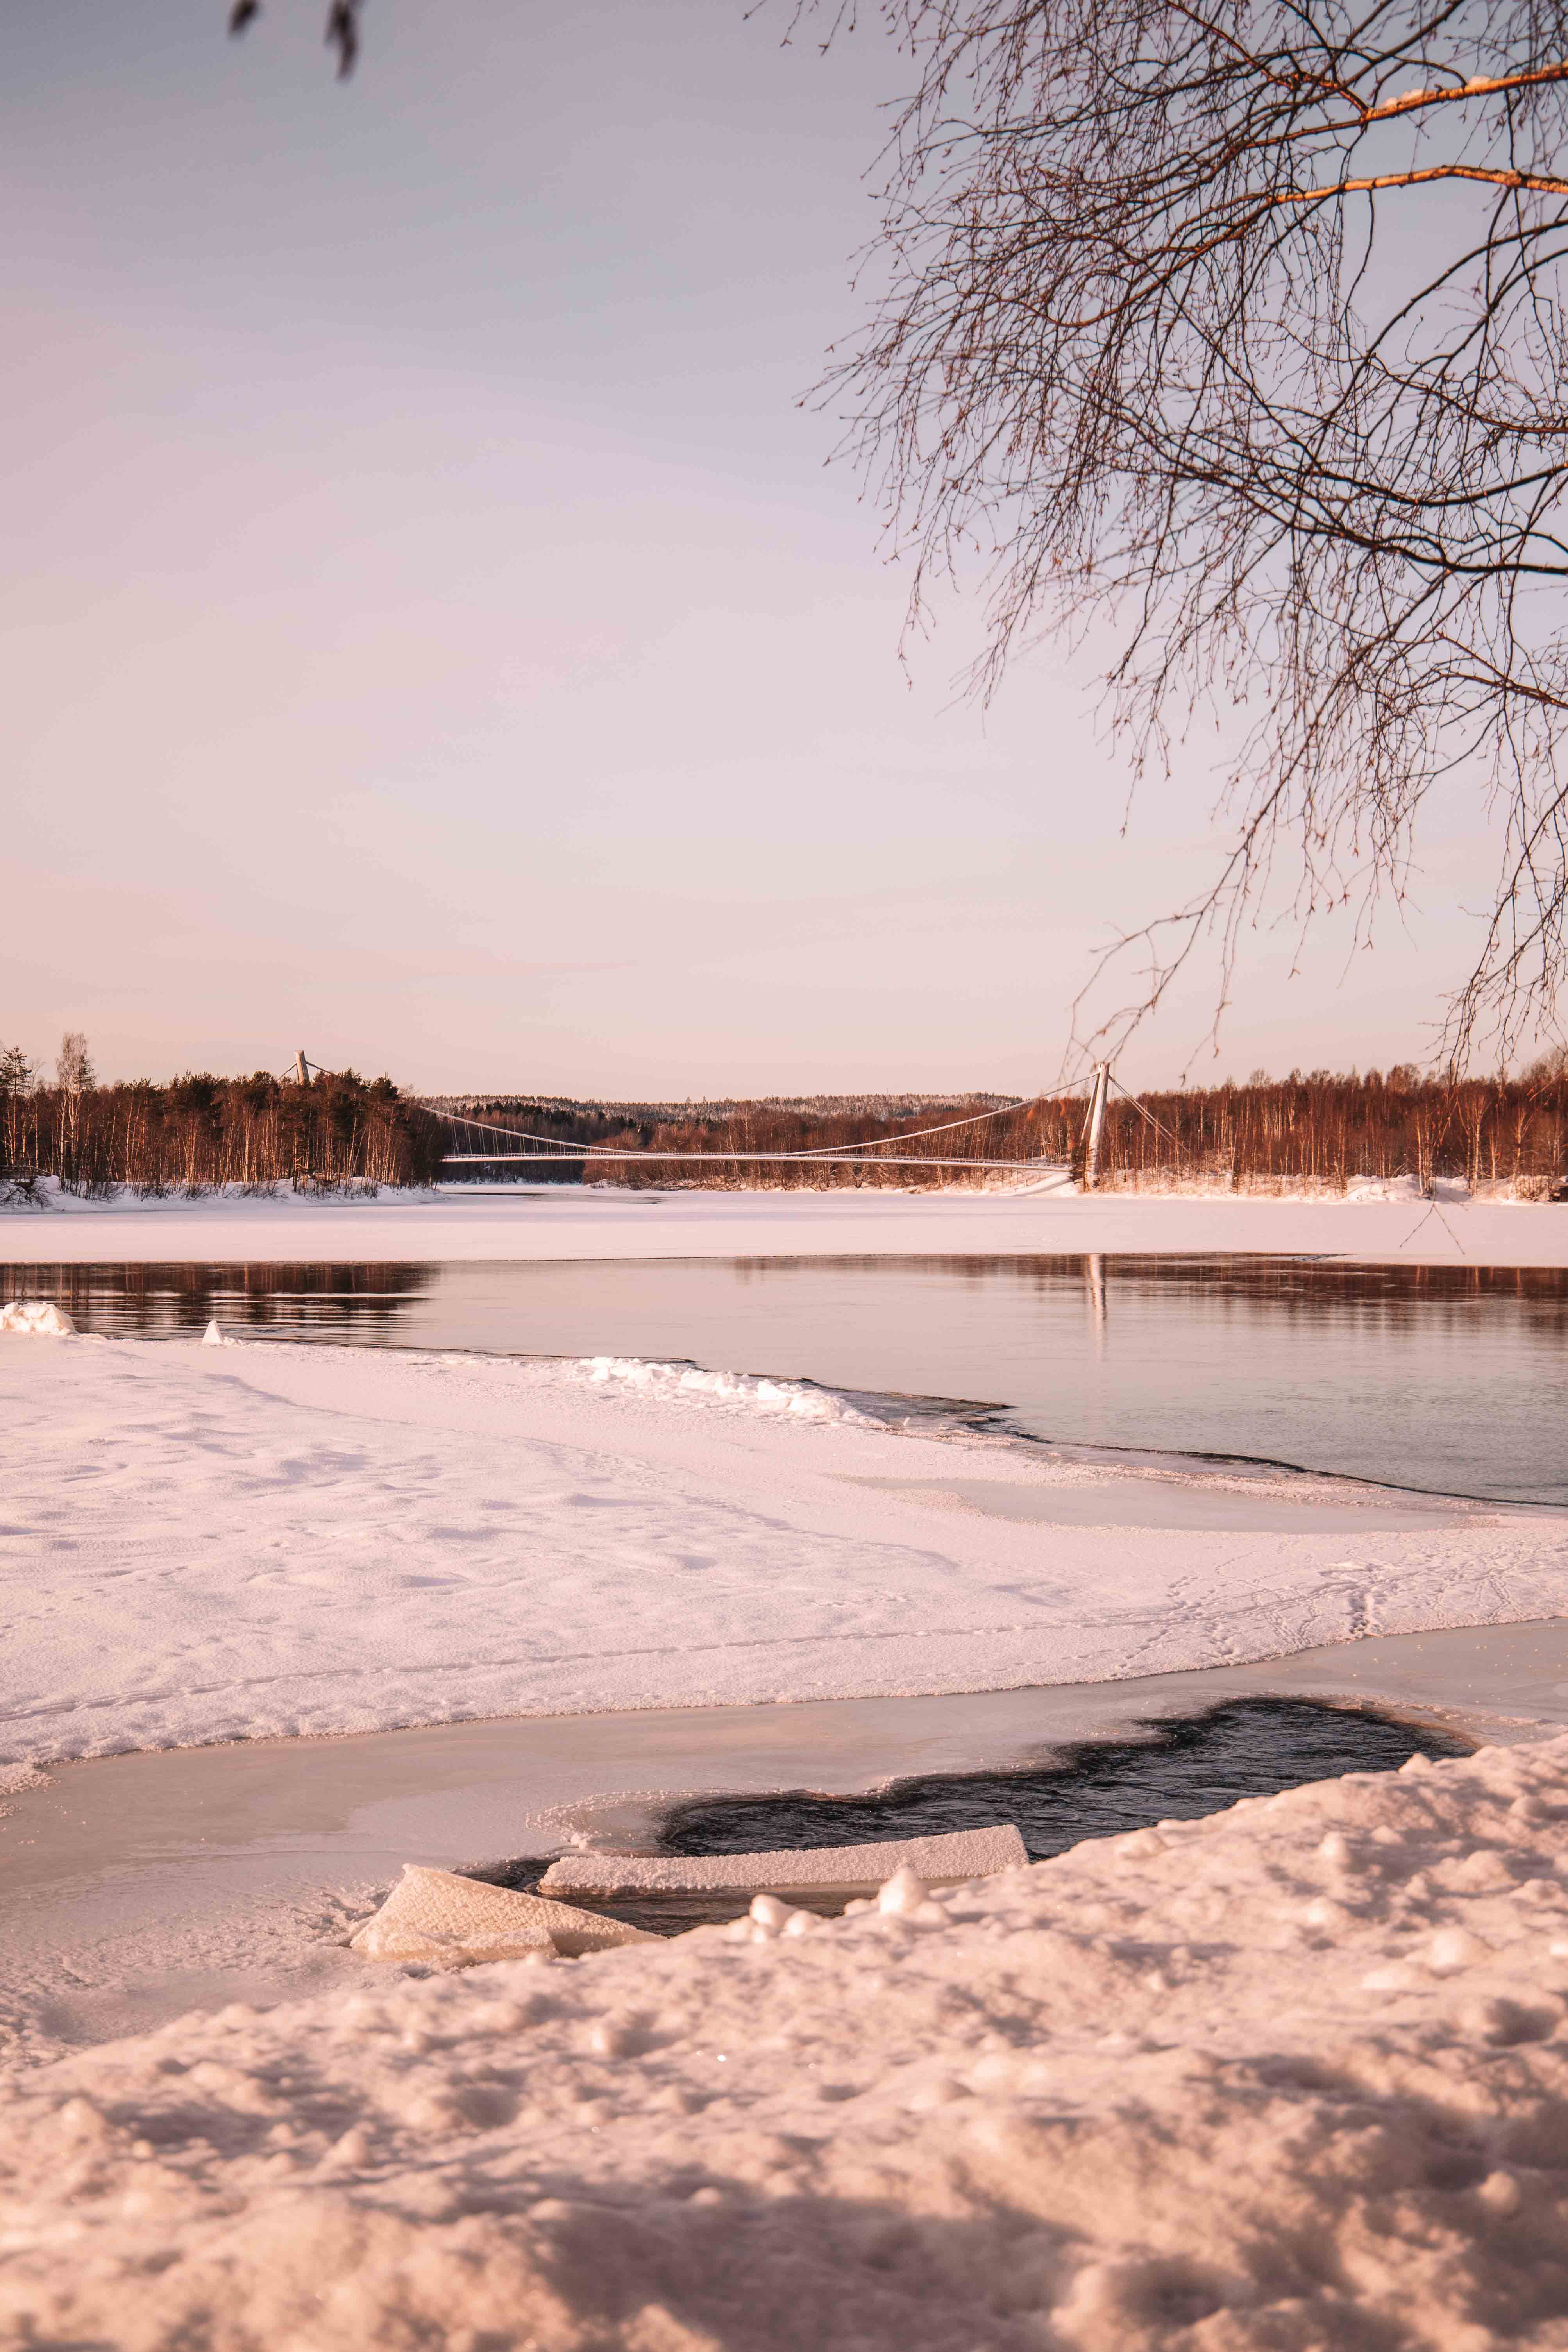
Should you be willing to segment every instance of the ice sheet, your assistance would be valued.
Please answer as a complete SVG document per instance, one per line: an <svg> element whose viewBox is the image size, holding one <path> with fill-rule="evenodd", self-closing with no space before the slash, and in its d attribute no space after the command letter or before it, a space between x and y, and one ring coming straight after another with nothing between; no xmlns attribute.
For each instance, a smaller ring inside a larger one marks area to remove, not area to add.
<svg viewBox="0 0 1568 2352"><path fill-rule="evenodd" d="M353 1933L350 1948L370 1959L458 1967L521 1957L531 1951L570 1957L648 1940L638 1929L559 1902L410 1863L379 1909Z"/></svg>
<svg viewBox="0 0 1568 2352"><path fill-rule="evenodd" d="M1118 1525L1117 1481L984 1438L941 1441L788 1412L745 1384L643 1389L571 1363L0 1335L0 1408L7 1438L0 1577L6 1664L0 1764L256 1736L363 1731L447 1718L993 1688L1101 1679L1224 1664L1373 1633L1552 1616L1568 1601L1568 1515L1477 1507L1391 1527L1386 1495L1333 1485L1335 1512L1363 1496L1365 1516L1322 1529L1290 1514L1319 1493L1310 1482L1213 1481L1215 1493L1254 1497L1258 1521L1216 1531L1194 1523L1189 1478L1179 1526ZM952 1506L943 1486L963 1465L1036 1499L1089 1483L1103 1499L1098 1525L1043 1524ZM1143 1508L1161 1483L1134 1475L1126 1486Z"/></svg>
<svg viewBox="0 0 1568 2352"><path fill-rule="evenodd" d="M0 1879L6 1890L5 1934L0 1940L0 2042L33 2059L72 2041L113 2039L198 2007L285 2001L363 1973L345 1942L411 1858L450 1871L580 1848L648 1847L668 1804L694 1795L805 1788L849 1794L908 1775L1033 1765L1086 1739L1126 1740L1144 1722L1259 1694L1369 1704L1473 1739L1531 1740L1568 1725L1568 1621L1368 1639L1253 1666L1091 1685L956 1696L460 1723L335 1740L268 1740L122 1756L64 1767L0 1807Z"/></svg>
<svg viewBox="0 0 1568 2352"><path fill-rule="evenodd" d="M62 1264L105 1260L353 1260L654 1257L808 1255L1248 1251L1418 1264L1568 1265L1568 1207L1446 1197L1434 1205L1375 1185L1361 1196L1296 1201L1219 1195L1078 1195L1061 1192L649 1192L553 1185L534 1192L457 1185L433 1195L319 1199L295 1195L84 1202L57 1195L47 1209L0 1208L0 1257Z"/></svg>
<svg viewBox="0 0 1568 2352"><path fill-rule="evenodd" d="M901 1869L911 1869L929 1884L951 1884L1020 1866L1028 1859L1017 1828L1000 1824L995 1828L835 1848L818 1847L780 1852L694 1856L570 1853L554 1861L540 1883L542 1893L588 1897L626 1890L695 1890L724 1887L776 1891L843 1887L858 1892L879 1885Z"/></svg>

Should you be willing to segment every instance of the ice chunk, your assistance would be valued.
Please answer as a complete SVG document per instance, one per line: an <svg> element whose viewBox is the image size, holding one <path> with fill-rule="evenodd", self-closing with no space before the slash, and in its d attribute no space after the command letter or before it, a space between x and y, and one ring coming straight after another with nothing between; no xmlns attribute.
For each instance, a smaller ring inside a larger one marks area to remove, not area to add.
<svg viewBox="0 0 1568 2352"><path fill-rule="evenodd" d="M0 1309L0 1330L37 1335L63 1336L75 1334L76 1327L70 1316L50 1300L12 1300Z"/></svg>
<svg viewBox="0 0 1568 2352"><path fill-rule="evenodd" d="M352 1948L366 1958L422 1962L447 1969L527 1956L531 1952L556 1952L567 1957L636 1942L658 1940L633 1927L559 1903L423 1865L405 1864L403 1876L380 1909L352 1938Z"/></svg>
<svg viewBox="0 0 1568 2352"><path fill-rule="evenodd" d="M204 1332L202 1344L208 1346L221 1347L226 1344L219 1326L216 1319L210 1319Z"/></svg>
<svg viewBox="0 0 1568 2352"><path fill-rule="evenodd" d="M974 1831L843 1847L705 1856L624 1855L574 1852L553 1863L540 1883L543 1893L605 1896L617 1892L734 1890L753 1893L830 1892L846 1895L874 1895L901 1871L908 1870L927 1885L957 1884L1025 1865L1028 1857L1017 1827L1009 1822Z"/></svg>

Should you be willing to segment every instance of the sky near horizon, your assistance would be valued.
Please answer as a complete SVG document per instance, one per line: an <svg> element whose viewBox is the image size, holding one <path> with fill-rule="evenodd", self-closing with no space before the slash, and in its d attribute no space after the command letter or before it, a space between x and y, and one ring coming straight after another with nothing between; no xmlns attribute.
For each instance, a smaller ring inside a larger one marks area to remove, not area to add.
<svg viewBox="0 0 1568 2352"><path fill-rule="evenodd" d="M821 56L809 37L783 45L788 0L599 0L554 15L477 0L372 0L361 71L340 86L321 48L319 0L273 0L243 44L224 37L222 0L52 0L7 21L0 150L12 364L5 384L6 812L1 835L0 1039L49 1058L63 1028L85 1030L104 1076L283 1066L298 1048L413 1086L639 1097L973 1086L1029 1091L1054 1079L1092 950L1194 887L1215 858L1213 746L1189 745L1173 786L1141 789L1123 838L1127 763L1096 721L1093 649L1040 648L984 712L954 693L978 621L961 602L899 663L905 587L827 415L801 399L861 314L850 262L875 226L870 167L908 65L869 23ZM1497 854L1458 799L1428 828L1413 906L1360 955L1330 926L1298 958L1289 925L1249 934L1216 1059L1205 1045L1215 985L1206 966L1124 1058L1129 1081L1418 1059L1472 940Z"/></svg>

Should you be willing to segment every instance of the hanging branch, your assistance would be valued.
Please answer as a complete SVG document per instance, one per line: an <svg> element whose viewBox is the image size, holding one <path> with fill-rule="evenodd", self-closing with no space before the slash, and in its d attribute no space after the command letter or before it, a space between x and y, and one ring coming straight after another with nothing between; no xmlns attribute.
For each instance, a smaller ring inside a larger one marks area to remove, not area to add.
<svg viewBox="0 0 1568 2352"><path fill-rule="evenodd" d="M342 79L351 76L358 58L360 46L359 14L363 0L331 0L326 20L324 38L326 46L336 53L338 79ZM234 0L228 17L228 30L231 37L242 36L261 13L261 0Z"/></svg>
<svg viewBox="0 0 1568 2352"><path fill-rule="evenodd" d="M1561 586L1568 571L1568 366L1563 273L1568 245L1568 16L1559 0L886 0L885 16L914 57L917 88L894 126L880 233L865 259L876 305L858 346L838 359L826 391L845 404L847 449L879 489L893 546L912 560L911 622L922 620L937 581L980 564L987 587L987 644L970 682L988 695L1015 655L1047 633L1110 633L1109 708L1138 777L1165 775L1195 712L1235 727L1217 812L1230 836L1209 887L1108 951L1140 961L1136 984L1094 1034L1113 1042L1159 1003L1202 942L1218 948L1223 1012L1240 941L1273 876L1287 876L1299 924L1348 905L1365 942L1381 906L1409 896L1418 819L1438 782L1456 777L1488 808L1501 849L1481 953L1451 1003L1446 1047L1458 1062L1481 1030L1507 1049L1552 1010L1564 972L1568 816L1559 765L1568 682Z"/></svg>

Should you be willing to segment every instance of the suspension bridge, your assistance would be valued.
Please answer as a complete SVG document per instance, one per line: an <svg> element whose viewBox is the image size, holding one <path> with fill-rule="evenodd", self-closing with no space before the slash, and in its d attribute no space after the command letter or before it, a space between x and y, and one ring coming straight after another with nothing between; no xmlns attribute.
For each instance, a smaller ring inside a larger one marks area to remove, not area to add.
<svg viewBox="0 0 1568 2352"><path fill-rule="evenodd" d="M589 1160L620 1164L795 1167L889 1167L1042 1176L1078 1174L1089 1190L1098 1181L1103 1126L1111 1087L1166 1140L1175 1143L1157 1118L1115 1076L1109 1062L1100 1062L1076 1081L931 1127L849 1143L763 1150L669 1148L585 1142L549 1136L453 1111L441 1102L411 1097L449 1127L471 1135L494 1136L512 1149L470 1148L444 1153L441 1165L453 1168L585 1164ZM983 1153L910 1154L905 1146L973 1130L1047 1103L1058 1104L1088 1088L1079 1147L1074 1160ZM328 1074L300 1049L285 1077L308 1087L312 1073Z"/></svg>
<svg viewBox="0 0 1568 2352"><path fill-rule="evenodd" d="M667 1148L588 1143L543 1135L458 1112L431 1102L425 1106L464 1137L496 1137L498 1147L469 1144L445 1155L442 1165L454 1169L598 1162L652 1165L798 1168L887 1167L1042 1176L1071 1174L1071 1163L1055 1159L936 1150L915 1155L906 1147L967 1133L1088 1089L1080 1149L1082 1180L1091 1189L1097 1181L1104 1117L1112 1084L1148 1118L1152 1116L1114 1078L1108 1064L1100 1063L1076 1083L925 1128L852 1143L767 1150Z"/></svg>

